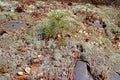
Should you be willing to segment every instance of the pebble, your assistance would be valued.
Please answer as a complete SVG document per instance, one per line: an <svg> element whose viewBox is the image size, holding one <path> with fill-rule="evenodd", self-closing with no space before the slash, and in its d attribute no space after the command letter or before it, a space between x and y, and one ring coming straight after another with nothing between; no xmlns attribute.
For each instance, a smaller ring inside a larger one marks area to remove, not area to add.
<svg viewBox="0 0 120 80"><path fill-rule="evenodd" d="M25 70L25 71L28 75L29 73L30 75L31 69L30 67L26 67Z"/></svg>
<svg viewBox="0 0 120 80"><path fill-rule="evenodd" d="M17 73L19 76L23 76L25 74L23 72L19 72Z"/></svg>
<svg viewBox="0 0 120 80"><path fill-rule="evenodd" d="M11 23L5 28L9 31L16 30L22 28L22 27L26 27L26 25L22 22L13 22Z"/></svg>
<svg viewBox="0 0 120 80"><path fill-rule="evenodd" d="M93 80L93 78L88 75L87 64L85 62L81 61L77 61L75 65L75 67L73 73L73 80Z"/></svg>
<svg viewBox="0 0 120 80"><path fill-rule="evenodd" d="M94 27L100 27L101 25L99 20L95 20L94 23Z"/></svg>
<svg viewBox="0 0 120 80"><path fill-rule="evenodd" d="M43 55L38 55L39 60L41 61L45 58L44 57Z"/></svg>

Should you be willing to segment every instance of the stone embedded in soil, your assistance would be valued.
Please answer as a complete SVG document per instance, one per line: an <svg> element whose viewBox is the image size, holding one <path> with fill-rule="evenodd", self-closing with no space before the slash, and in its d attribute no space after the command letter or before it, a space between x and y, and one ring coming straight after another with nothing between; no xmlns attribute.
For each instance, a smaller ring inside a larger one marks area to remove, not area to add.
<svg viewBox="0 0 120 80"><path fill-rule="evenodd" d="M77 61L75 65L75 67L73 73L73 80L93 80L93 78L89 75L87 74L89 74L87 68L87 64L85 62L81 61Z"/></svg>
<svg viewBox="0 0 120 80"><path fill-rule="evenodd" d="M99 20L95 20L94 23L95 28L96 27L100 27L101 25Z"/></svg>
<svg viewBox="0 0 120 80"><path fill-rule="evenodd" d="M116 74L115 73L112 79L113 80L120 80L120 75Z"/></svg>
<svg viewBox="0 0 120 80"><path fill-rule="evenodd" d="M30 75L31 69L30 67L26 67L25 70L25 71L28 75L29 73Z"/></svg>
<svg viewBox="0 0 120 80"><path fill-rule="evenodd" d="M17 30L26 30L27 26L27 25L22 22L13 22L8 25L6 27L5 31L8 32L15 32Z"/></svg>
<svg viewBox="0 0 120 80"><path fill-rule="evenodd" d="M120 80L120 75L112 71L107 74L107 78L111 80Z"/></svg>

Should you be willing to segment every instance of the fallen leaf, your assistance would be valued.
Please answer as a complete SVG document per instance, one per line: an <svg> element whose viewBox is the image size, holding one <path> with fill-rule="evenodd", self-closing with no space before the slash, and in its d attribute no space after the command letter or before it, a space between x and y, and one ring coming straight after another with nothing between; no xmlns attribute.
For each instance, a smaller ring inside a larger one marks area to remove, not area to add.
<svg viewBox="0 0 120 80"><path fill-rule="evenodd" d="M41 63L40 62L40 59L38 58L32 58L30 61L30 62L32 65L37 64Z"/></svg>
<svg viewBox="0 0 120 80"><path fill-rule="evenodd" d="M27 29L25 27L21 27L20 29L25 31Z"/></svg>
<svg viewBox="0 0 120 80"><path fill-rule="evenodd" d="M37 76L39 77L43 77L44 73L43 75L43 72L38 72Z"/></svg>
<svg viewBox="0 0 120 80"><path fill-rule="evenodd" d="M14 33L11 31L7 31L5 32L9 35L12 35Z"/></svg>
<svg viewBox="0 0 120 80"><path fill-rule="evenodd" d="M28 47L26 46L18 46L20 47L16 50L23 52L27 51L28 49Z"/></svg>
<svg viewBox="0 0 120 80"><path fill-rule="evenodd" d="M34 72L38 71L38 67L36 66L31 66L31 71Z"/></svg>
<svg viewBox="0 0 120 80"><path fill-rule="evenodd" d="M79 52L75 52L74 55L74 59L78 59L79 54L77 53Z"/></svg>
<svg viewBox="0 0 120 80"><path fill-rule="evenodd" d="M92 36L92 33L89 33L89 36Z"/></svg>

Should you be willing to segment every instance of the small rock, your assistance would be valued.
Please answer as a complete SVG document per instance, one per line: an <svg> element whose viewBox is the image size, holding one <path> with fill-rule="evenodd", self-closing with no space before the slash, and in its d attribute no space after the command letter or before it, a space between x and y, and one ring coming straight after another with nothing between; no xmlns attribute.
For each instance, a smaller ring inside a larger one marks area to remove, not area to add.
<svg viewBox="0 0 120 80"><path fill-rule="evenodd" d="M41 61L45 58L44 57L43 55L38 55L39 60Z"/></svg>
<svg viewBox="0 0 120 80"><path fill-rule="evenodd" d="M95 20L94 23L94 27L100 27L101 25L99 20Z"/></svg>
<svg viewBox="0 0 120 80"><path fill-rule="evenodd" d="M85 62L81 61L77 61L75 65L75 67L73 73L73 80L93 80L93 78L89 76L91 75L88 75L87 64Z"/></svg>
<svg viewBox="0 0 120 80"><path fill-rule="evenodd" d="M43 75L43 72L38 72L37 76L39 77L43 77L44 73Z"/></svg>
<svg viewBox="0 0 120 80"><path fill-rule="evenodd" d="M13 31L14 29L14 31L18 29L23 29L24 28L25 29L26 28L26 24L25 24L22 22L13 22L9 24L6 28L6 30L11 31Z"/></svg>
<svg viewBox="0 0 120 80"><path fill-rule="evenodd" d="M23 72L19 72L17 73L19 76L23 76L25 74Z"/></svg>
<svg viewBox="0 0 120 80"><path fill-rule="evenodd" d="M113 71L112 71L108 72L108 73L106 77L111 80L120 80L120 75Z"/></svg>
<svg viewBox="0 0 120 80"><path fill-rule="evenodd" d="M30 61L31 65L37 64L41 64L39 63L41 62L39 58L32 58Z"/></svg>
<svg viewBox="0 0 120 80"><path fill-rule="evenodd" d="M30 67L26 67L25 70L25 71L28 75L29 73L30 75L31 69Z"/></svg>
<svg viewBox="0 0 120 80"><path fill-rule="evenodd" d="M45 4L45 2L41 1L36 1L36 4L34 4L38 7L43 7Z"/></svg>

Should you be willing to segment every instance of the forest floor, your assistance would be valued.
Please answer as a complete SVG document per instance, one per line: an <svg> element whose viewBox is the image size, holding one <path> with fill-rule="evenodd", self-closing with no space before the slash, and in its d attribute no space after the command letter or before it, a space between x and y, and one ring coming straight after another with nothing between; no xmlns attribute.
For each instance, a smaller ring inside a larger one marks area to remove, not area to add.
<svg viewBox="0 0 120 80"><path fill-rule="evenodd" d="M97 7L88 3L87 4L71 2L47 1L21 0L21 1L10 1L0 1L0 80L119 80L120 78L120 28L116 24L116 16L118 12L115 7L102 5ZM94 24L95 18L104 21L108 27L102 28L104 27L95 27ZM91 22L84 20L88 17L86 16L90 17Z"/></svg>

